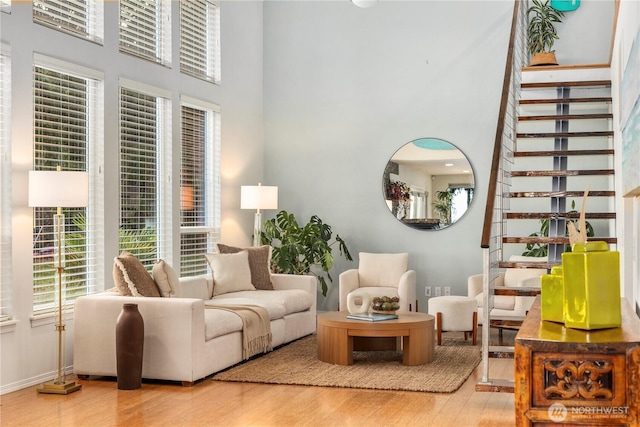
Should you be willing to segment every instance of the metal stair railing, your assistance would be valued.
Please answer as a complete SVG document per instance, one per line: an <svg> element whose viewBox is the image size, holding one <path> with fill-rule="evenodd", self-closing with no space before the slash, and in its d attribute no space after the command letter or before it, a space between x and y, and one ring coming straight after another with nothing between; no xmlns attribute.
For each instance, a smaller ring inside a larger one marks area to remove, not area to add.
<svg viewBox="0 0 640 427"><path fill-rule="evenodd" d="M510 173L515 145L517 116L522 76L522 71L527 55L526 40L528 0L515 0L510 37L499 112L493 151L481 245L483 252L483 286L482 351L482 376L475 389L482 391L505 391L504 388L514 387L489 379L489 354L490 312L493 307L494 283L498 275L498 266L502 256L502 238L505 233L506 224L502 212L508 208L508 198L503 198L503 194L508 194L511 186Z"/></svg>

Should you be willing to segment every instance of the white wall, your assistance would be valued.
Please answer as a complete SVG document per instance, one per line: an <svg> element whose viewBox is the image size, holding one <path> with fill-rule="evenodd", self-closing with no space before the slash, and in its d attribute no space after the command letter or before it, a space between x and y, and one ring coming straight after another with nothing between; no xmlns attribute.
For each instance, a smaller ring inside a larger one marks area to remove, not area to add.
<svg viewBox="0 0 640 427"><path fill-rule="evenodd" d="M333 273L334 283L326 300L319 296L319 309L337 309L337 275L345 269L356 267L358 251L410 252L410 267L417 270L419 309L426 312L425 286L450 286L453 294L466 295L466 276L481 271L480 239L489 172L513 3L506 1L383 1L370 8L361 10L347 1L269 1L265 3L265 176L280 189L280 207L296 214L300 221L307 221L312 214L317 214L345 239L355 259L354 263L339 261ZM437 231L419 231L404 226L390 216L382 197L381 180L386 162L400 146L414 139L426 137L442 138L458 146L469 158L476 175L475 199L466 215L452 227ZM576 62L607 63L614 3L586 0L567 27L585 23L596 38L580 36L580 43L558 43L556 49L576 48Z"/></svg>
<svg viewBox="0 0 640 427"><path fill-rule="evenodd" d="M104 72L105 87L105 206L119 206L118 170L118 78L124 77L168 90L172 93L173 113L173 141L179 141L179 98L182 94L221 105L222 115L222 190L223 240L233 244L249 245L254 213L239 210L239 185L261 181L263 168L262 86L262 2L225 2L221 4L222 24L221 34L222 52L222 85L213 85L180 73L178 63L178 38L173 41L173 66L169 68L146 62L118 52L118 2L105 2L105 44L100 46L33 23L31 15L31 2L13 2L10 14L0 13L2 43L10 46L12 65L12 234L13 272L11 314L16 323L14 328L2 327L0 337L0 391L4 393L51 379L56 365L55 351L56 347L53 319L47 318L40 322L31 319L32 313L32 209L27 207L27 173L32 167L32 77L33 53L37 52ZM118 210L108 209L105 215L104 277L98 287L112 288L111 268L118 251ZM66 363L71 366L73 322L71 318L67 325ZM178 18L179 4L175 1L173 8L172 34L179 35ZM179 176L179 162L174 162L174 176ZM175 145L174 156L178 156L179 146ZM179 258L177 252L172 257L176 264ZM177 239L177 224L173 232Z"/></svg>
<svg viewBox="0 0 640 427"><path fill-rule="evenodd" d="M622 177L619 173L616 177L616 187L618 196L616 201L618 214L617 223L617 235L620 243L622 278L625 285L623 289L624 295L630 301L635 301L636 309L640 316L640 196L622 198ZM613 50L612 67L612 85L614 117L620 117L621 82L634 43L640 43L640 1L622 0L620 4L618 23ZM621 132L619 120L614 120L615 146L617 153L622 153L622 147ZM616 170L621 170L622 164L622 156L616 156ZM635 70L637 76L640 70Z"/></svg>

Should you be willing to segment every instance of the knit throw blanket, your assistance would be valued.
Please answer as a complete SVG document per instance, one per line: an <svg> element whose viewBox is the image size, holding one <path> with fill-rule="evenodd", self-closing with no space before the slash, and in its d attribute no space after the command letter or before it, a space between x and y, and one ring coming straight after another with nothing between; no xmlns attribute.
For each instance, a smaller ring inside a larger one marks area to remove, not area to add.
<svg viewBox="0 0 640 427"><path fill-rule="evenodd" d="M256 354L265 353L272 350L272 334L270 328L270 320L268 312L265 308L255 305L225 305L207 302L205 306L208 309L217 309L232 312L239 316L242 321L243 327L242 331L243 347L242 356L244 360L248 359Z"/></svg>

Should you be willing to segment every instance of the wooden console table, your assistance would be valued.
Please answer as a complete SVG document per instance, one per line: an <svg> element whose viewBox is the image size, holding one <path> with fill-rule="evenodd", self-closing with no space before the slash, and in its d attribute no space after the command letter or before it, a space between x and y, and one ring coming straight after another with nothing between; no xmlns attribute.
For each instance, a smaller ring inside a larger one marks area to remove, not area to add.
<svg viewBox="0 0 640 427"><path fill-rule="evenodd" d="M515 400L516 426L547 426L570 425L613 426L640 426L640 321L626 300L622 299L622 327L588 331L566 328L563 324L540 320L540 300L538 296L515 338Z"/></svg>

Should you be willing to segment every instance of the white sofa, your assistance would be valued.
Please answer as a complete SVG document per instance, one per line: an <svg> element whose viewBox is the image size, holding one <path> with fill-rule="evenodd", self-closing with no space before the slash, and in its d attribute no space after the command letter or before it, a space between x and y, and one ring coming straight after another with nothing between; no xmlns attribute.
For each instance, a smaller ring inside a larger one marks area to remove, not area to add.
<svg viewBox="0 0 640 427"><path fill-rule="evenodd" d="M264 307L269 313L273 348L315 332L316 324L317 284L314 276L275 274L270 277L275 290L252 290L226 293L212 298L213 281L211 276L180 278L180 297L165 298L124 296L111 292L105 292L78 298L75 303L73 337L74 372L82 379L91 375L102 376L116 376L115 323L124 303L136 303L144 321L143 378L176 381L189 385L198 380L242 361L242 322L237 315L229 311L204 308L208 300L232 304L252 304Z"/></svg>
<svg viewBox="0 0 640 427"><path fill-rule="evenodd" d="M533 303L535 297L525 296L516 296L494 295L494 307L490 313L491 319L506 320L523 320ZM540 288L540 284L541 276L547 272L546 268L506 268L504 271L499 273L494 283L496 288L501 287ZM481 325L483 317L483 274L477 274L468 277L468 297L476 298L478 309L478 321ZM509 262L546 262L547 258L540 258L520 256L511 256Z"/></svg>

